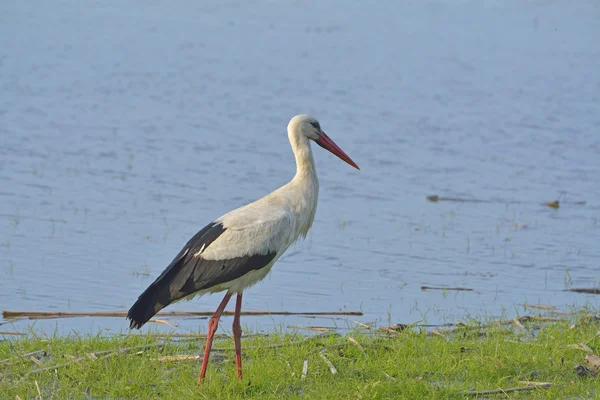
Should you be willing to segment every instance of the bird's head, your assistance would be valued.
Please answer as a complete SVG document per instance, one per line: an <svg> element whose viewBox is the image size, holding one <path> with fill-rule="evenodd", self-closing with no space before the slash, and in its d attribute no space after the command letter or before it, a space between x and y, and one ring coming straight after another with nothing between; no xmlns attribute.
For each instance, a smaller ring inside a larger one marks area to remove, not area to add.
<svg viewBox="0 0 600 400"><path fill-rule="evenodd" d="M321 128L320 123L314 118L305 114L293 117L288 124L288 132L290 136L293 135L302 136L313 141L321 147L327 150L356 169L360 169L354 161L330 138L329 138Z"/></svg>

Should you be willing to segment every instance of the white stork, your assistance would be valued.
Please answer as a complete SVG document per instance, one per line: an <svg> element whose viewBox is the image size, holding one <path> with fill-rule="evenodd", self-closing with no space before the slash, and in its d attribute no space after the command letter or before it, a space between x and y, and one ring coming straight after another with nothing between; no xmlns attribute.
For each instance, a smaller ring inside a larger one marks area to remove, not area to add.
<svg viewBox="0 0 600 400"><path fill-rule="evenodd" d="M220 291L227 292L208 324L208 332L198 385L202 382L205 376L213 339L221 315L232 295L237 293L233 325L237 375L240 380L242 376L240 314L243 290L265 278L278 258L300 237L305 237L313 222L317 205L319 185L310 143L311 140L354 167L360 169L322 130L318 121L307 115L299 115L292 118L287 127L289 140L295 156L297 169L295 176L290 182L259 200L229 212L210 223L197 233L183 248L157 279L142 293L127 313L131 328L139 328L160 310L178 300Z"/></svg>

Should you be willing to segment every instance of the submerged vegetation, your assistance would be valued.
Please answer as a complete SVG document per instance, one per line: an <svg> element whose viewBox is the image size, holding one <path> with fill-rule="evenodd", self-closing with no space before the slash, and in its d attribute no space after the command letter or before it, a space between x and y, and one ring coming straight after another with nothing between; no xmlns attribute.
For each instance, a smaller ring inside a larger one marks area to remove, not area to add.
<svg viewBox="0 0 600 400"><path fill-rule="evenodd" d="M206 381L200 388L195 388L203 343L203 335L132 334L111 336L61 337L41 337L33 332L21 338L0 337L0 386L3 398L14 399L119 398L156 399L205 398L209 399L242 398L272 399L289 398L356 399L419 398L563 398L600 396L600 378L598 374L600 347L600 317L587 313L559 320L543 316L438 327L396 325L377 329L360 323L343 335L330 331L306 336L298 332L258 335L247 333L243 340L244 362L244 379L240 383L236 379L233 346L229 337L222 335L215 342Z"/></svg>

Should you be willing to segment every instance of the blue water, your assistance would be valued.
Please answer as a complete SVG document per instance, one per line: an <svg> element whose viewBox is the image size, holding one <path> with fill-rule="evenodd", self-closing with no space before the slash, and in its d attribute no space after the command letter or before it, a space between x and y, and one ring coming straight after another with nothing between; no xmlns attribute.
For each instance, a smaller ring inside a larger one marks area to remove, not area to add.
<svg viewBox="0 0 600 400"><path fill-rule="evenodd" d="M300 311L363 310L362 322L438 322L476 315L515 315L523 302L561 307L599 305L599 297L565 292L564 288L600 286L600 45L600 2L523 1L313 2L181 2L174 4L108 1L83 3L67 0L59 2L2 2L0 10L0 308L10 310L71 311L125 311L194 233L214 218L270 192L292 178L295 168L285 129L290 116L307 112L319 119L325 131L362 167L358 172L317 147L315 152L322 187L316 221L306 241L289 250L266 280L245 293L243 308ZM34 327L49 332L124 331L128 323L122 318L39 320ZM344 325L352 322L265 317L243 319L251 329L295 324ZM171 306L167 310L212 310L221 300L218 294ZM481 203L427 202L427 194L485 200ZM181 318L177 331L205 330L205 321ZM420 286L466 286L474 292L421 291ZM1 330L25 331L32 321L1 322ZM541 204L560 198L561 208L554 210Z"/></svg>

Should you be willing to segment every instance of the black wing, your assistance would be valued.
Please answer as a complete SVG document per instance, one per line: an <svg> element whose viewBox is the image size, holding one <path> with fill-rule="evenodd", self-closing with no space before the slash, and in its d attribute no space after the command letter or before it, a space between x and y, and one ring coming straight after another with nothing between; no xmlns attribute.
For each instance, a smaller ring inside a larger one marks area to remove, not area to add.
<svg viewBox="0 0 600 400"><path fill-rule="evenodd" d="M204 250L226 230L221 223L212 222L202 229L189 241L157 279L141 294L136 302L128 312L127 318L131 320L130 328L139 328L160 310L173 302L181 299L196 292L240 277L253 270L261 269L269 264L275 256L275 251L264 254L250 255L228 259L218 260L206 260L195 254Z"/></svg>

